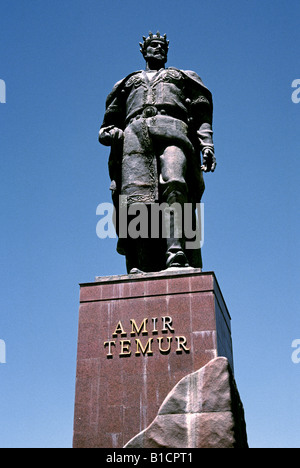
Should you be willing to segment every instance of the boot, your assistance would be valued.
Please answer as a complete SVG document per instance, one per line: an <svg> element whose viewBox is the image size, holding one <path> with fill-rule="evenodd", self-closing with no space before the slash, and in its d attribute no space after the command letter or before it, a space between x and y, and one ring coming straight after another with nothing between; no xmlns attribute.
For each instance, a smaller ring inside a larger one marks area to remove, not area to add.
<svg viewBox="0 0 300 468"><path fill-rule="evenodd" d="M183 227L184 211L184 205L187 201L186 190L174 190L167 192L167 189L164 193L166 203L170 206L177 204L181 207L181 216L176 219L175 213L171 209L170 215L165 218L165 222L170 224L170 237L166 237L166 268L177 267L189 267L189 263L186 256L185 251L184 226Z"/></svg>

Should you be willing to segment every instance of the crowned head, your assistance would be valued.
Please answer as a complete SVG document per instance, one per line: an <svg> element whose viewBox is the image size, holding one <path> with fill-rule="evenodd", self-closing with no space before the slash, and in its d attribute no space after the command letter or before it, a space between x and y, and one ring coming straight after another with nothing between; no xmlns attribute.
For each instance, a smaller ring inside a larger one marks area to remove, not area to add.
<svg viewBox="0 0 300 468"><path fill-rule="evenodd" d="M150 31L148 37L143 36L143 43L140 43L140 50L146 60L147 64L160 63L163 65L167 62L167 57L169 46L169 42L165 33L162 37L159 31L155 34Z"/></svg>

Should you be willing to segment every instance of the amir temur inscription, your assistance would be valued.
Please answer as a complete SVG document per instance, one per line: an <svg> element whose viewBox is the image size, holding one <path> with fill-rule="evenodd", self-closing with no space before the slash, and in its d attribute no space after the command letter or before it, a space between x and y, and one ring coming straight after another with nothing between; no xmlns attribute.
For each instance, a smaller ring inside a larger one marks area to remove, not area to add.
<svg viewBox="0 0 300 468"><path fill-rule="evenodd" d="M120 320L112 334L112 340L104 342L104 347L107 348L107 358L111 360L114 356L125 357L146 355L151 356L154 354L154 343L159 354L169 354L172 350L172 343L174 343L173 348L177 354L181 354L182 352L189 353L190 349L187 344L187 338L184 336L172 336L175 332L172 317L168 316L163 316L160 320L156 317L149 319L145 317L139 326L133 318L129 320L128 328ZM153 336L142 339L134 337L138 336L148 336L150 334ZM164 334L169 334L169 336L157 336L159 333ZM119 341L116 339L120 337Z"/></svg>

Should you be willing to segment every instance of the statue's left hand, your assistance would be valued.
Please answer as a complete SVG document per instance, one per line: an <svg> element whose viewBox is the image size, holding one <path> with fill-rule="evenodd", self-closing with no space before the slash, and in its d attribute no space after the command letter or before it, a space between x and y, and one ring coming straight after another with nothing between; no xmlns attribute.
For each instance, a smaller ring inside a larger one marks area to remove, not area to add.
<svg viewBox="0 0 300 468"><path fill-rule="evenodd" d="M216 168L217 163L216 160L213 150L209 149L211 148L205 148L203 152L203 164L202 162L201 170L204 172L214 172Z"/></svg>

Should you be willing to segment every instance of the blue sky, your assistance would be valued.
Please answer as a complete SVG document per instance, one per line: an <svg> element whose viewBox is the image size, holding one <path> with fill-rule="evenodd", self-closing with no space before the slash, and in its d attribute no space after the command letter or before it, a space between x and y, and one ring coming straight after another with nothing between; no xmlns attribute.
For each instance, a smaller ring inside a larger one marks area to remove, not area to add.
<svg viewBox="0 0 300 468"><path fill-rule="evenodd" d="M205 217L204 270L215 272L231 315L236 380L245 409L249 443L253 447L296 447L300 445L299 402L300 365L292 362L292 341L300 338L299 301L299 193L300 105L292 102L292 81L300 78L298 45L300 41L299 23L300 5L298 0L163 0L156 2L129 0L1 0L0 78L6 82L6 104L0 104L1 204L1 294L0 339L6 343L6 364L0 364L0 447L72 447L77 338L79 283L93 281L94 277L126 273L124 259L115 253L116 240L96 237L96 209L99 203L110 202L107 162L108 150L96 141L103 115L105 99L114 83L131 72L145 66L137 44L149 30L166 32L170 41L168 65L196 71L214 95L214 138L218 165L215 174L206 174Z"/></svg>

